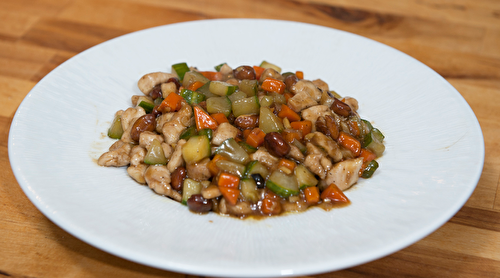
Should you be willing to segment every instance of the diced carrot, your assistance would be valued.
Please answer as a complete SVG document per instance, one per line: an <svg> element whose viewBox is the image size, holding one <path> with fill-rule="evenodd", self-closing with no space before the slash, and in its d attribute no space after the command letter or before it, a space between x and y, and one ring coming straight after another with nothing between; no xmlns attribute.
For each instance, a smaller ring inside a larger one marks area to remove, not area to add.
<svg viewBox="0 0 500 278"><path fill-rule="evenodd" d="M295 140L301 141L303 139L302 132L298 130L294 129L285 129L284 131L283 129L282 135L286 142L290 143L290 144Z"/></svg>
<svg viewBox="0 0 500 278"><path fill-rule="evenodd" d="M228 120L224 113L215 113L210 115L212 116L211 117L215 119L219 125L225 122L228 122Z"/></svg>
<svg viewBox="0 0 500 278"><path fill-rule="evenodd" d="M304 190L304 193L306 200L307 203L311 205L314 204L318 203L320 199L320 196L318 187L314 186L310 187L306 187Z"/></svg>
<svg viewBox="0 0 500 278"><path fill-rule="evenodd" d="M254 128L247 137L246 139L246 143L255 148L257 148L264 143L264 139L266 134L259 128Z"/></svg>
<svg viewBox="0 0 500 278"><path fill-rule="evenodd" d="M240 194L240 190L236 188L220 187L219 188L219 189L222 195L230 204L235 205L237 204L237 201Z"/></svg>
<svg viewBox="0 0 500 278"><path fill-rule="evenodd" d="M239 185L240 179L238 176L224 172L219 175L217 183L219 187L223 187L232 188L238 189Z"/></svg>
<svg viewBox="0 0 500 278"><path fill-rule="evenodd" d="M188 90L195 91L199 88L203 86L204 84L204 83L200 81L197 81L193 83L188 86Z"/></svg>
<svg viewBox="0 0 500 278"><path fill-rule="evenodd" d="M282 210L280 201L278 199L274 199L266 197L262 200L261 208L261 212L265 215L275 215L281 213L281 209Z"/></svg>
<svg viewBox="0 0 500 278"><path fill-rule="evenodd" d="M296 71L296 75L298 79L303 79L304 77L304 73L301 71Z"/></svg>
<svg viewBox="0 0 500 278"><path fill-rule="evenodd" d="M348 123L349 127L349 131L350 131L352 135L357 136L359 136L361 133L358 123L355 121L349 121Z"/></svg>
<svg viewBox="0 0 500 278"><path fill-rule="evenodd" d="M286 87L284 82L283 81L268 77L263 82L261 86L262 89L269 92L273 92L281 94L284 94L285 90Z"/></svg>
<svg viewBox="0 0 500 278"><path fill-rule="evenodd" d="M284 168L285 172L289 172L288 174L294 173L293 172L296 166L296 163L293 161L285 158L281 158L278 163L278 168L280 169Z"/></svg>
<svg viewBox="0 0 500 278"><path fill-rule="evenodd" d="M337 140L338 143L345 148L349 150L357 157L360 155L361 149L361 145L360 141L355 138L347 133L341 131Z"/></svg>
<svg viewBox="0 0 500 278"><path fill-rule="evenodd" d="M368 150L363 148L360 152L360 157L363 157L363 162L369 162L377 158L375 154L372 152Z"/></svg>
<svg viewBox="0 0 500 278"><path fill-rule="evenodd" d="M243 130L243 139L244 137L245 141L248 136L252 131L252 129L247 129Z"/></svg>
<svg viewBox="0 0 500 278"><path fill-rule="evenodd" d="M159 107L158 110L164 113L167 112L174 112L180 110L182 103L184 100L184 98L176 93L170 93L162 102Z"/></svg>
<svg viewBox="0 0 500 278"><path fill-rule="evenodd" d="M284 94L287 104L288 102L288 100L293 97L293 94L289 92L285 92Z"/></svg>
<svg viewBox="0 0 500 278"><path fill-rule="evenodd" d="M282 104L281 106L281 110L279 111L278 116L281 118L286 118L291 122L300 121L301 118L299 114L298 114L287 106L288 105Z"/></svg>
<svg viewBox="0 0 500 278"><path fill-rule="evenodd" d="M208 71L201 71L200 73L205 77L211 81L220 81L224 78L223 77L222 73L218 72Z"/></svg>
<svg viewBox="0 0 500 278"><path fill-rule="evenodd" d="M302 136L304 136L311 132L312 128L312 122L308 120L305 120L301 121L291 122L290 124L292 128L298 130L302 132Z"/></svg>
<svg viewBox="0 0 500 278"><path fill-rule="evenodd" d="M256 74L256 79L259 80L262 74L265 70L266 69L259 66L253 66L254 69Z"/></svg>
<svg viewBox="0 0 500 278"><path fill-rule="evenodd" d="M331 202L342 202L346 203L350 202L349 200L339 188L333 183L332 182L321 194L321 199L323 200L327 200Z"/></svg>
<svg viewBox="0 0 500 278"><path fill-rule="evenodd" d="M198 131L207 128L214 130L218 127L217 121L214 119L206 112L200 107L198 106L194 106L194 113L196 126Z"/></svg>
<svg viewBox="0 0 500 278"><path fill-rule="evenodd" d="M219 154L216 154L212 159L207 165L208 168L212 175L215 176L219 173L220 169L219 169L216 164L218 162L216 161L225 160L227 159L223 156Z"/></svg>

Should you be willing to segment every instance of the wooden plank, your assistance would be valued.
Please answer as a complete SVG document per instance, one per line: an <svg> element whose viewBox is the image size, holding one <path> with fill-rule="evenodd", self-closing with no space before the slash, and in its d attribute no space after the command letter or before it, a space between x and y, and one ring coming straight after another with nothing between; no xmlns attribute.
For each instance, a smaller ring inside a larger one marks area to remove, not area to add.
<svg viewBox="0 0 500 278"><path fill-rule="evenodd" d="M19 38L38 20L39 16L35 15L27 15L10 12L5 11L0 9L0 17L2 20L3 24L0 24L0 34L6 36L15 38Z"/></svg>
<svg viewBox="0 0 500 278"><path fill-rule="evenodd" d="M34 82L24 80L10 77L0 76L0 84L2 99L0 103L0 116L8 117L12 117L16 110L18 106L24 98L29 91L33 88L36 83Z"/></svg>

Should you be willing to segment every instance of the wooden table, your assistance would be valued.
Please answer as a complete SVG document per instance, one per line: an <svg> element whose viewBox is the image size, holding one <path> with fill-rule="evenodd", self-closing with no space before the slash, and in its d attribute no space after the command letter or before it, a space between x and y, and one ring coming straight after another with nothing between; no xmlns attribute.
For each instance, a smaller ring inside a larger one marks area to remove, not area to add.
<svg viewBox="0 0 500 278"><path fill-rule="evenodd" d="M478 118L484 134L486 153L483 172L476 189L467 203L450 221L429 236L405 249L379 260L341 271L315 276L320 277L406 276L427 277L500 277L500 1L496 0L298 0L175 0L0 0L0 136L0 273L0 277L182 277L187 275L154 269L124 260L99 250L77 239L52 223L38 211L26 197L16 181L9 163L7 145L10 123L19 104L34 85L55 67L83 50L114 37L153 26L200 19L237 17L282 19L318 24L355 33L381 42L407 53L434 69L453 85L469 103Z"/></svg>

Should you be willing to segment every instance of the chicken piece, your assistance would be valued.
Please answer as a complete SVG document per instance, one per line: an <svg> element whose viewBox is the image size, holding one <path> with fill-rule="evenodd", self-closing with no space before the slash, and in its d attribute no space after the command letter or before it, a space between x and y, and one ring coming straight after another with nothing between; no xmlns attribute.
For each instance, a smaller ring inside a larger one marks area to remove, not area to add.
<svg viewBox="0 0 500 278"><path fill-rule="evenodd" d="M292 86L291 85L290 91L295 95L300 94L298 93L304 92L308 94L315 102L319 102L321 98L322 92L314 83L308 80L300 80L297 82Z"/></svg>
<svg viewBox="0 0 500 278"><path fill-rule="evenodd" d="M127 109L122 113L121 118L122 129L125 131L129 129L135 122L137 119L146 114L145 110L141 107L137 106L132 108L132 107Z"/></svg>
<svg viewBox="0 0 500 278"><path fill-rule="evenodd" d="M170 184L171 182L171 178L170 171L168 171L167 167L162 165L152 165L147 168L144 176L147 183L149 187L159 194L167 196L177 201L181 201L182 197L177 191L173 190Z"/></svg>
<svg viewBox="0 0 500 278"><path fill-rule="evenodd" d="M118 140L109 147L109 151L113 151L119 149L123 147L123 145L127 144L129 144L121 140Z"/></svg>
<svg viewBox="0 0 500 278"><path fill-rule="evenodd" d="M163 136L160 135L153 132L148 131L144 131L140 133L139 140L139 145L144 148L147 149L149 149L151 144L155 139L162 143L164 142Z"/></svg>
<svg viewBox="0 0 500 278"><path fill-rule="evenodd" d="M161 146L163 150L165 158L170 159L171 155L172 157L173 150L172 146L166 143L161 143Z"/></svg>
<svg viewBox="0 0 500 278"><path fill-rule="evenodd" d="M156 132L162 134L162 129L164 124L169 121L171 120L175 113L176 112L168 112L170 113L165 113L156 118Z"/></svg>
<svg viewBox="0 0 500 278"><path fill-rule="evenodd" d="M178 141L167 165L167 168L170 173L174 172L176 168L184 165L184 160L182 154L182 149L183 145L188 141L182 139Z"/></svg>
<svg viewBox="0 0 500 278"><path fill-rule="evenodd" d="M333 104L335 98L333 94L328 91L323 91L322 96L319 103L322 105L325 105L329 107Z"/></svg>
<svg viewBox="0 0 500 278"><path fill-rule="evenodd" d="M130 153L130 165L135 166L136 166L144 162L144 159L146 155L147 151L145 148L137 145L133 147Z"/></svg>
<svg viewBox="0 0 500 278"><path fill-rule="evenodd" d="M270 68L266 68L261 75L259 80L261 83L267 78L271 78L276 79L282 81L284 81L284 77L278 72L274 69Z"/></svg>
<svg viewBox="0 0 500 278"><path fill-rule="evenodd" d="M217 128L213 133L212 141L211 142L212 144L217 146L221 144L227 139L232 138L236 138L237 135L239 131L236 127L227 122L220 124Z"/></svg>
<svg viewBox="0 0 500 278"><path fill-rule="evenodd" d="M229 203L223 198L222 198L219 203L219 211L221 214L225 214L237 216L243 216L252 214L252 208L250 203L245 201L240 201L235 205L233 205Z"/></svg>
<svg viewBox="0 0 500 278"><path fill-rule="evenodd" d="M317 102L307 93L303 91L301 91L288 100L288 106L294 111L298 113L302 110L309 107L316 105L317 105Z"/></svg>
<svg viewBox="0 0 500 278"><path fill-rule="evenodd" d="M312 80L312 83L323 92L327 92L329 91L329 87L327 83L320 79L315 79L317 80Z"/></svg>
<svg viewBox="0 0 500 278"><path fill-rule="evenodd" d="M178 141L180 136L185 129L190 126L194 124L194 119L192 109L190 105L186 103L182 107L178 112L175 112L174 116L167 122L163 125L162 129L162 133L165 139L165 142L172 145Z"/></svg>
<svg viewBox="0 0 500 278"><path fill-rule="evenodd" d="M221 67L219 71L223 76L228 76L232 74L233 74L233 69L228 65L226 64L228 63L224 63Z"/></svg>
<svg viewBox="0 0 500 278"><path fill-rule="evenodd" d="M265 166L270 169L277 167L279 160L278 158L270 154L264 147L260 147L255 153L249 155L251 160L256 160L263 164Z"/></svg>
<svg viewBox="0 0 500 278"><path fill-rule="evenodd" d="M186 165L187 175L190 178L197 181L205 181L209 179L212 175L208 167L208 163L210 162L210 158L206 158L196 163L191 163Z"/></svg>
<svg viewBox="0 0 500 278"><path fill-rule="evenodd" d="M355 98L349 97L345 97L343 102L347 104L351 109L351 110L355 112L357 111L359 107L358 102Z"/></svg>
<svg viewBox="0 0 500 278"><path fill-rule="evenodd" d="M101 155L98 160L98 165L103 166L108 166L106 167L112 166L119 167L128 165L130 162L130 152L132 148L130 144L126 143L120 143L116 146L112 146L113 150L111 150Z"/></svg>
<svg viewBox="0 0 500 278"><path fill-rule="evenodd" d="M359 172L362 166L363 162L363 158L359 158L351 159L340 162L334 165L332 169L328 171L325 180L324 185L327 186L333 183L338 186L338 188L343 191L349 188L358 181L359 176Z"/></svg>
<svg viewBox="0 0 500 278"><path fill-rule="evenodd" d="M145 175L145 173L149 165L143 163L139 163L141 164L133 165L129 166L127 169L127 173L137 182L141 184L146 184Z"/></svg>
<svg viewBox="0 0 500 278"><path fill-rule="evenodd" d="M170 82L166 83L162 83L161 86L162 97L165 98L171 93L176 93L177 91L177 85L173 82Z"/></svg>
<svg viewBox="0 0 500 278"><path fill-rule="evenodd" d="M307 154L304 161L304 165L312 172L317 175L323 180L326 176L326 170L324 166L328 166L328 165L324 159L322 159L326 157L326 153L313 144L309 142L306 145L307 150Z"/></svg>
<svg viewBox="0 0 500 278"><path fill-rule="evenodd" d="M138 82L138 87L143 94L148 95L155 86L168 81L168 79L172 78L177 77L177 75L170 73L158 72L154 72L145 75L140 78Z"/></svg>
<svg viewBox="0 0 500 278"><path fill-rule="evenodd" d="M202 189L201 193L203 198L207 199L212 199L218 197L222 195L220 191L218 186L214 184L212 184L207 187Z"/></svg>
<svg viewBox="0 0 500 278"><path fill-rule="evenodd" d="M343 156L341 151L337 143L330 137L320 132L313 132L314 135L310 140L311 143L321 148L327 152L329 156L333 159L334 162L338 162L342 160Z"/></svg>
<svg viewBox="0 0 500 278"><path fill-rule="evenodd" d="M329 107L325 105L316 105L302 110L301 115L303 120L308 120L312 122L313 130L314 131L315 131L317 119L322 116L324 117L327 115L332 115L333 113Z"/></svg>
<svg viewBox="0 0 500 278"><path fill-rule="evenodd" d="M290 145L290 150L287 156L296 160L300 162L303 162L305 158L304 154L301 152L299 148L292 144L288 144Z"/></svg>

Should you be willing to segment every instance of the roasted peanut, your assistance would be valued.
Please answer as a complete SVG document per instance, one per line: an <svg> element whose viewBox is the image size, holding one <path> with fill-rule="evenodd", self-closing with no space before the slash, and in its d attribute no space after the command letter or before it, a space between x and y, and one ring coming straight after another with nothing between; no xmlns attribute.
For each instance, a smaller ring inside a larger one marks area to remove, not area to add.
<svg viewBox="0 0 500 278"><path fill-rule="evenodd" d="M203 213L209 212L212 208L212 203L211 201L204 198L203 198L201 194L193 194L187 201L187 205L189 209L190 210L194 212Z"/></svg>
<svg viewBox="0 0 500 278"><path fill-rule="evenodd" d="M346 117L351 113L351 109L350 106L343 102L335 98L333 104L331 105L331 109L337 114Z"/></svg>
<svg viewBox="0 0 500 278"><path fill-rule="evenodd" d="M291 90L291 87L296 84L299 80L295 74L291 74L286 76L284 81L287 89L290 90Z"/></svg>
<svg viewBox="0 0 500 278"><path fill-rule="evenodd" d="M339 136L339 127L337 123L334 118L330 115L326 115L325 118L325 123L330 135L333 139L337 140Z"/></svg>
<svg viewBox="0 0 500 278"><path fill-rule="evenodd" d="M162 97L161 84L157 84L159 85L154 86L150 93L149 92L150 97L154 100L158 98L158 97Z"/></svg>
<svg viewBox="0 0 500 278"><path fill-rule="evenodd" d="M171 185L173 189L177 190L181 190L183 182L187 175L187 172L185 168L183 167L177 167L174 171L171 176Z"/></svg>
<svg viewBox="0 0 500 278"><path fill-rule="evenodd" d="M283 157L289 153L290 149L290 147L280 133L274 132L269 132L271 133L267 133L264 139L264 145L270 154L277 157Z"/></svg>
<svg viewBox="0 0 500 278"><path fill-rule="evenodd" d="M178 91L181 85L180 80L177 78L169 78L166 83L172 82L175 83L175 84L177 88Z"/></svg>
<svg viewBox="0 0 500 278"><path fill-rule="evenodd" d="M252 67L248 66L241 66L233 70L233 74L235 78L240 80L247 79L252 80L256 79L256 73L254 69Z"/></svg>
<svg viewBox="0 0 500 278"><path fill-rule="evenodd" d="M258 126L258 122L259 118L257 115L240 115L242 116L238 116L234 121L234 125L242 129L245 129L254 128Z"/></svg>
<svg viewBox="0 0 500 278"><path fill-rule="evenodd" d="M156 119L155 115L151 114L146 114L137 119L134 123L132 127L130 135L132 140L138 142L140 137L140 134L145 131L154 131L156 127Z"/></svg>

